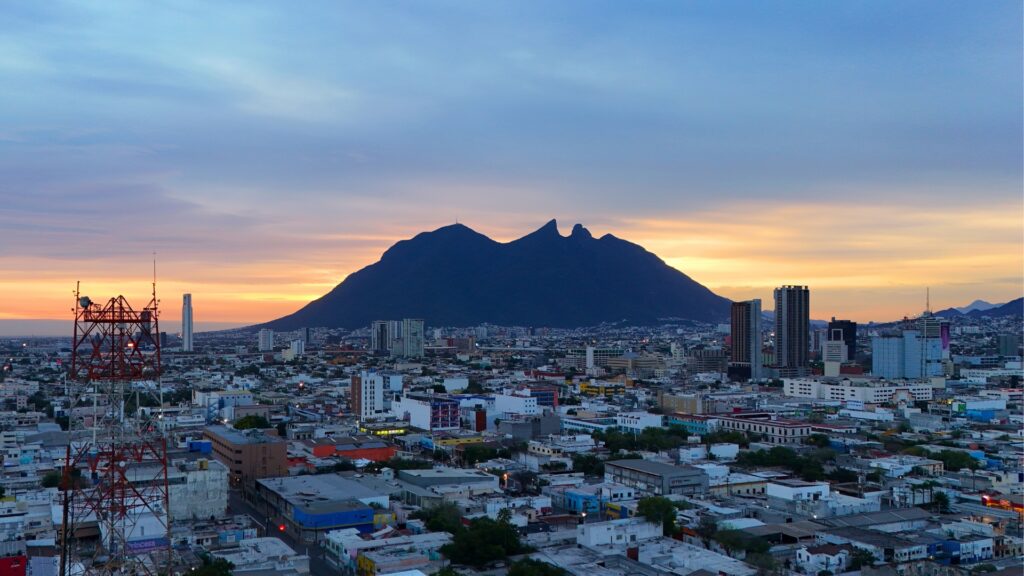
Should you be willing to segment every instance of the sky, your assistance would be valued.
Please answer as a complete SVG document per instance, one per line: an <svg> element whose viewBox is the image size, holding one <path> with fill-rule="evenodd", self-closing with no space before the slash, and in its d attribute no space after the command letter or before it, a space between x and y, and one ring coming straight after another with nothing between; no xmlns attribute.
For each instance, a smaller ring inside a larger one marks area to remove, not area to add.
<svg viewBox="0 0 1024 576"><path fill-rule="evenodd" d="M179 320L181 293L192 292L198 328L268 320L295 310L380 256L393 242L458 221L501 241L513 240L557 217L565 235L575 222L639 243L724 297L770 299L774 285L809 284L813 316L885 321L921 312L929 286L935 310L982 298L997 303L1021 296L1024 271L1022 4L1018 1L908 1L608 2L596 1L182 2L6 3L0 9L0 322L0 333L29 319L69 319L75 280L96 300L122 293L142 304L149 293L154 251L166 326Z"/></svg>

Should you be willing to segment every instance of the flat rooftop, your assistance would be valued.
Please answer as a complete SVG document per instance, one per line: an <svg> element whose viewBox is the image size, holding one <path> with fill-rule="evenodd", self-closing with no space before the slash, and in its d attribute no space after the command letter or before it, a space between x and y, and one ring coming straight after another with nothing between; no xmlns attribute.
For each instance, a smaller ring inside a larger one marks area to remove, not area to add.
<svg viewBox="0 0 1024 576"><path fill-rule="evenodd" d="M610 461L606 463L612 465L620 467L650 474L663 475L696 474L703 474L703 470L690 466L677 466L653 461L638 459L631 459L629 460L620 460Z"/></svg>
<svg viewBox="0 0 1024 576"><path fill-rule="evenodd" d="M223 425L206 427L206 431L221 438L226 441L236 445L249 444L259 444L284 442L284 440L276 435L268 434L261 430L254 429L248 430L238 430L224 426Z"/></svg>

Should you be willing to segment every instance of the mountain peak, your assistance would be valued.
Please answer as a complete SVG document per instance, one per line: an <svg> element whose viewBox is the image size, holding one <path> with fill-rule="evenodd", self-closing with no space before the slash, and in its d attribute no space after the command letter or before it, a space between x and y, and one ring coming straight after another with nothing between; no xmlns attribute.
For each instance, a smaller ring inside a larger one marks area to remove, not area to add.
<svg viewBox="0 0 1024 576"><path fill-rule="evenodd" d="M573 228L570 235L570 238L585 239L591 239L593 238L590 232L581 224L576 223Z"/></svg>

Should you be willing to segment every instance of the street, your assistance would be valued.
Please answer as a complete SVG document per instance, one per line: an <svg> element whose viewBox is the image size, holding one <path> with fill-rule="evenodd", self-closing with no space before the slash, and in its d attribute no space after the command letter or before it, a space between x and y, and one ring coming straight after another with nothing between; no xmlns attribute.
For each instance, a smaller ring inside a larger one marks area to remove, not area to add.
<svg viewBox="0 0 1024 576"><path fill-rule="evenodd" d="M332 566L325 558L322 548L318 545L307 545L306 543L298 542L288 533L278 531L276 526L272 523L265 513L243 499L241 491L232 489L229 493L228 501L232 514L245 514L252 518L259 528L261 535L278 538L293 548L297 553L310 555L310 573L317 576L324 575L340 575L343 573Z"/></svg>

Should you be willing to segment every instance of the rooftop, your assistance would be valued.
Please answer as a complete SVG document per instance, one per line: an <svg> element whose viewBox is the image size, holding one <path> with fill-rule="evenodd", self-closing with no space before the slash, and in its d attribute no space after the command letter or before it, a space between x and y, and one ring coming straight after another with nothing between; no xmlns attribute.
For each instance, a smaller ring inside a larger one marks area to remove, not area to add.
<svg viewBox="0 0 1024 576"><path fill-rule="evenodd" d="M262 430L255 429L243 430L238 430L220 425L207 427L206 431L211 434L215 435L232 444L252 444L275 443L284 442L284 440L276 435L268 434Z"/></svg>
<svg viewBox="0 0 1024 576"><path fill-rule="evenodd" d="M702 474L703 470L690 466L677 466L653 461L637 459L631 459L629 460L618 460L606 462L607 464L651 474L666 475L691 474Z"/></svg>

